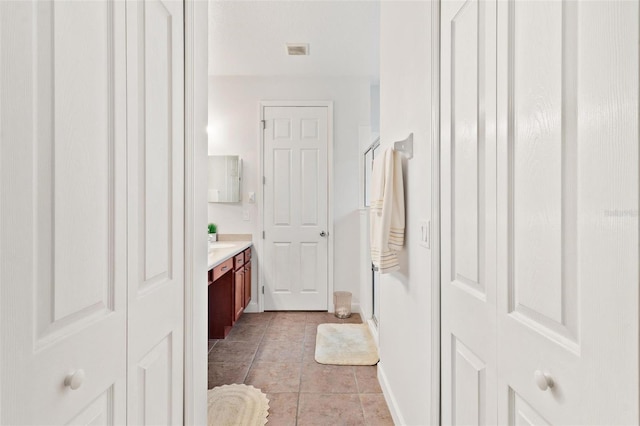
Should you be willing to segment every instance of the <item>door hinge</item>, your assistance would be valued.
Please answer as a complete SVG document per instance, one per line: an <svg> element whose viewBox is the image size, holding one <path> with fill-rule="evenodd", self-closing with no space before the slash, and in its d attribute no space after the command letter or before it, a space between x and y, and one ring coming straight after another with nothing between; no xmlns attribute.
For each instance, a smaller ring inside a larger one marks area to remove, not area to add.
<svg viewBox="0 0 640 426"><path fill-rule="evenodd" d="M267 184L266 183L266 178L267 177L263 176L263 185Z"/></svg>
<svg viewBox="0 0 640 426"><path fill-rule="evenodd" d="M264 286L262 286L262 294L264 294Z"/></svg>
<svg viewBox="0 0 640 426"><path fill-rule="evenodd" d="M262 128L263 130L266 129L266 120L261 120Z"/></svg>
<svg viewBox="0 0 640 426"><path fill-rule="evenodd" d="M265 239L265 231L263 231L262 234L262 238Z"/></svg>

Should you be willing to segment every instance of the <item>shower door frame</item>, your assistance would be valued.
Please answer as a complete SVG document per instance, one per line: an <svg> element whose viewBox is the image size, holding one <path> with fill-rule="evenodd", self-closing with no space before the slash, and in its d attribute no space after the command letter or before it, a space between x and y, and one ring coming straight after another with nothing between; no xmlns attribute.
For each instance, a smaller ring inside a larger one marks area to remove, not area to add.
<svg viewBox="0 0 640 426"><path fill-rule="evenodd" d="M364 152L363 156L364 168L363 178L364 182L364 188L363 201L364 207L368 209L370 205L368 202L368 186L369 182L367 179L367 174L366 170L370 167L372 169L376 156L376 150L380 148L380 138L378 137ZM373 322L377 330L379 323L379 289L380 275L375 266L371 263L371 287L372 292L371 297L371 313ZM371 154L370 165L367 156L370 152Z"/></svg>

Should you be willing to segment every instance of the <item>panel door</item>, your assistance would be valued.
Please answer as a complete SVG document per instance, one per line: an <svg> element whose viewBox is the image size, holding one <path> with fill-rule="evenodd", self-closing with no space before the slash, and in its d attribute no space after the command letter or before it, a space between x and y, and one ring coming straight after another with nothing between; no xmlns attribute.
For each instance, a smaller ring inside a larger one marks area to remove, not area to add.
<svg viewBox="0 0 640 426"><path fill-rule="evenodd" d="M495 197L496 176L495 95L495 23L496 5L494 1L460 0L442 2L441 27L442 32L441 91L441 185L442 266L441 270L442 324L441 344L442 374L442 423L461 425L496 424L497 371L496 354Z"/></svg>
<svg viewBox="0 0 640 426"><path fill-rule="evenodd" d="M514 2L499 2L498 11L498 289L498 309L499 423L504 424L638 424L638 259L638 139L638 16L638 2L608 1L572 2ZM545 390L536 386L536 372L549 374L555 385Z"/></svg>
<svg viewBox="0 0 640 426"><path fill-rule="evenodd" d="M243 312L244 307L243 303L244 299L245 275L244 268L244 267L234 273L234 322L238 320Z"/></svg>
<svg viewBox="0 0 640 426"><path fill-rule="evenodd" d="M245 265L244 283L243 300L243 306L245 309L248 305L251 299L252 275L252 265L250 260Z"/></svg>
<svg viewBox="0 0 640 426"><path fill-rule="evenodd" d="M328 231L327 227L328 179L327 169L328 131L328 107L264 107L266 126L264 133L264 219L265 241L264 248L265 310L328 310Z"/></svg>
<svg viewBox="0 0 640 426"><path fill-rule="evenodd" d="M122 2L17 1L0 3L0 283L0 423L8 425L27 424L122 424L126 422L126 161L126 81L125 8ZM74 374L74 381L65 386L65 378Z"/></svg>
<svg viewBox="0 0 640 426"><path fill-rule="evenodd" d="M184 184L183 169L184 159L183 116L183 2L174 0L147 0L127 2L128 92L128 208L129 232L128 259L129 265L128 320L128 423L142 425L181 424L183 420L183 342L184 254L183 239Z"/></svg>

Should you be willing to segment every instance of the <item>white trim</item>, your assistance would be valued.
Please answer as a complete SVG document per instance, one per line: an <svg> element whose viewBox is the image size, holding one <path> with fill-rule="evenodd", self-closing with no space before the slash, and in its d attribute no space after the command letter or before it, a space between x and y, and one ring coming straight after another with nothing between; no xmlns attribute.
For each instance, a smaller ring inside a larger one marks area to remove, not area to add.
<svg viewBox="0 0 640 426"><path fill-rule="evenodd" d="M208 111L208 80L207 76L208 52L208 3L196 0L184 0L184 159L184 178L185 182L184 205L184 363L183 425L202 425L207 423L207 401L206 397L207 383L207 325L208 303L206 279L207 269L207 246L206 235L204 231L207 221L205 204L206 194L207 141L206 130Z"/></svg>
<svg viewBox="0 0 640 426"><path fill-rule="evenodd" d="M431 374L430 423L434 425L440 424L441 414L440 402L441 398L441 322L440 265L441 259L440 248L440 0L432 1L431 16L431 119L431 202L431 298L432 302L431 311Z"/></svg>
<svg viewBox="0 0 640 426"><path fill-rule="evenodd" d="M258 145L259 159L259 182L258 199L256 203L258 210L258 232L257 241L254 241L258 258L263 260L264 256L263 249L264 241L262 237L264 228L264 219L263 215L264 209L264 169L263 165L264 153L264 134L262 126L262 121L264 118L262 102L258 102L258 117L257 124L259 137L257 141ZM264 312L264 295L262 291L264 280L264 272L260 262L258 262L257 269L258 272L257 277L257 305L258 312ZM251 266L255 267L256 265Z"/></svg>
<svg viewBox="0 0 640 426"><path fill-rule="evenodd" d="M373 318L366 320L366 323L369 327L371 334L374 339L376 346L379 350L379 333L376 322Z"/></svg>
<svg viewBox="0 0 640 426"><path fill-rule="evenodd" d="M327 153L327 171L328 185L327 204L328 246L328 283L327 306L328 312L333 312L334 272L334 220L333 203L334 195L333 188L334 180L333 165L334 161L333 156L334 134L333 118L334 114L333 109L333 101L299 101L259 101L259 126L264 117L264 107L327 107L328 114L327 127L328 140ZM258 203L259 229L259 256L262 260L264 247L262 236L264 229L264 185L261 184L259 192L260 198ZM261 290L264 280L264 271L261 263L259 262L258 285L259 311L264 312L264 298ZM264 133L260 127L259 148L260 155L259 174L260 180L264 175Z"/></svg>
<svg viewBox="0 0 640 426"><path fill-rule="evenodd" d="M369 312L365 309L363 309L362 303L359 304L361 319L362 317L363 322L372 321L373 319L371 312ZM367 270L370 274L371 270L371 269ZM370 280L367 284L371 284ZM371 294L366 295L371 297ZM375 326L375 321L374 324Z"/></svg>
<svg viewBox="0 0 640 426"><path fill-rule="evenodd" d="M360 256L358 266L360 270L359 284L359 298L362 321L369 321L372 317L373 299L372 272L370 254L368 241L369 239L368 220L369 208L361 208L358 210L359 216L359 225L361 233L359 241L360 249Z"/></svg>
<svg viewBox="0 0 640 426"><path fill-rule="evenodd" d="M391 391L391 387L389 386L387 378L384 370L382 361L380 361L377 367L377 371L378 381L380 385L387 404L393 420L395 425L405 425L407 424L403 418L396 399Z"/></svg>

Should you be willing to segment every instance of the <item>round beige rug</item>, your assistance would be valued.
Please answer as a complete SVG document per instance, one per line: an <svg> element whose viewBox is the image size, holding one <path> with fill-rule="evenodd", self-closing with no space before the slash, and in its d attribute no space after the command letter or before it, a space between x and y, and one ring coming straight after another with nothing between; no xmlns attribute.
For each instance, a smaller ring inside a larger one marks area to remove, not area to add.
<svg viewBox="0 0 640 426"><path fill-rule="evenodd" d="M269 401L264 393L252 386L248 386L243 384L234 384L232 385L224 385L208 390L208 426L262 426L266 424L267 420L269 405Z"/></svg>

